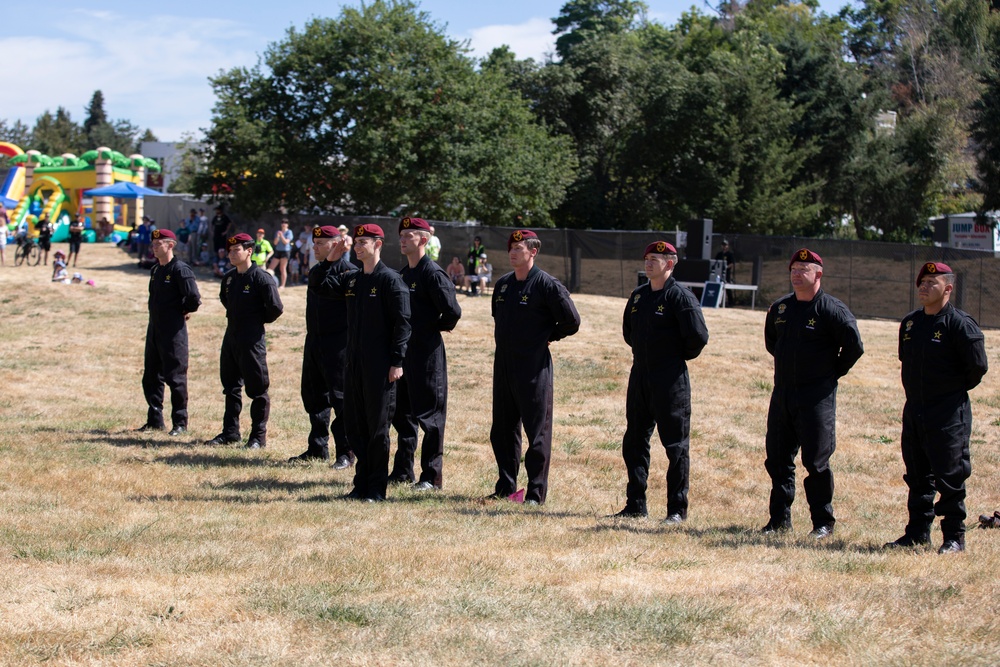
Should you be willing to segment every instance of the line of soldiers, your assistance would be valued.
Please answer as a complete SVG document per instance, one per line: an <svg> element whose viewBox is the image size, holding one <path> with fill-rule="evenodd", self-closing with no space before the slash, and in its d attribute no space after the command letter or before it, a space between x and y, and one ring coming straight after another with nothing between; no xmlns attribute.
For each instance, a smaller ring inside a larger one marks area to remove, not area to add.
<svg viewBox="0 0 1000 667"><path fill-rule="evenodd" d="M420 218L404 218L399 225L400 247L408 265L397 272L380 261L385 233L374 223L355 227L353 244L361 269L345 259L351 241L331 225L314 230L318 263L309 273L301 396L311 424L307 451L290 461L327 460L329 434L335 442L335 470L355 466L353 489L344 497L372 502L385 500L388 483L409 483L418 492L441 488L447 400L447 364L441 332L453 330L461 316L453 285L443 270L425 255L430 225ZM921 308L906 316L900 326L899 350L906 401L903 412L902 450L910 516L903 536L885 546L891 548L927 545L934 516L942 516L943 554L965 550L965 481L970 475L971 408L968 395L988 370L983 334L973 319L950 303L956 277L948 265L934 261L923 265L916 281ZM765 320L764 345L774 359L774 384L767 419L765 468L772 480L766 534L790 531L795 487L795 458L799 451L807 474L803 482L812 522L811 537L822 541L834 533L832 454L835 449L837 383L865 353L856 321L845 304L822 290L823 260L804 247L788 263L793 292L772 303ZM581 319L565 286L534 265L541 244L534 231L516 230L506 243L512 271L496 282L491 307L495 330L491 442L499 474L491 499L543 504L547 497L553 410L551 343L578 332ZM673 245L660 240L646 247L643 259L648 282L632 291L623 315L623 337L632 350L622 453L628 476L625 507L614 518L645 517L651 435L656 428L668 457L666 524L681 524L688 516L691 394L687 362L699 356L710 336L697 298L671 276L679 258ZM222 432L206 444L238 444L242 388L252 402L248 449L264 448L269 404L264 327L283 313L274 281L249 261L254 239L238 233L226 243L234 267L224 278L220 295L229 319L220 357L220 374L227 402ZM169 230L158 230L152 242L158 265L152 268L143 388L149 408L144 430L163 428L163 382L171 388L173 436L186 431L187 319L201 302L191 269L171 255L176 241ZM516 491L522 453L522 427L528 441L523 457L527 478L527 491ZM398 449L390 470L389 424L398 430ZM420 477L413 473L419 430L423 431Z"/></svg>

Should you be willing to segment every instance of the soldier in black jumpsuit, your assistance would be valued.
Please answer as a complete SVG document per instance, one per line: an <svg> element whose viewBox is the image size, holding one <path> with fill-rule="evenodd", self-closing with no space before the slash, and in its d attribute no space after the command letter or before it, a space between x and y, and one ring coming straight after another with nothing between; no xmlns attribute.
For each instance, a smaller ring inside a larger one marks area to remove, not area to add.
<svg viewBox="0 0 1000 667"><path fill-rule="evenodd" d="M274 279L252 261L242 274L239 261L233 261L236 266L223 276L220 294L220 299L227 312L227 327L222 344L220 358L220 377L225 397L225 411L222 432L210 444L236 443L240 440L240 418L243 388L251 402L251 428L246 447L252 449L265 448L269 406L269 378L266 358L265 325L274 321L284 312ZM255 243L248 234L242 233L229 238L226 242L232 262L235 248L243 248L249 256Z"/></svg>
<svg viewBox="0 0 1000 667"><path fill-rule="evenodd" d="M442 473L448 387L446 354L441 332L454 330L461 316L461 309L457 302L454 286L442 268L425 255L425 245L419 245L419 236L411 233L407 239L407 249L419 258L415 267L405 266L400 272L404 283L409 289L411 334L403 364L403 376L397 383L395 412L392 423L398 434L397 449L389 481L399 483L414 482L417 490L440 489L443 483ZM418 218L403 218L398 232L424 232L430 238L430 226L425 220ZM414 461L420 426L424 433L421 449L421 473L419 479L414 480Z"/></svg>
<svg viewBox="0 0 1000 667"><path fill-rule="evenodd" d="M945 264L931 262L923 266L917 280L919 298L925 307L910 313L900 323L898 351L906 400L903 411L901 446L905 472L904 479L909 489L907 506L909 518L904 535L886 547L914 546L930 543L930 530L935 514L942 517L943 544L939 553L963 552L965 545L965 481L971 475L970 446L972 415L968 392L979 384L988 369L983 334L975 320L949 303L954 281L953 271ZM935 492L941 496L934 504Z"/></svg>
<svg viewBox="0 0 1000 667"><path fill-rule="evenodd" d="M652 283L648 282L634 290L625 307L623 318L623 337L634 353L628 386L626 410L627 426L623 439L622 452L628 475L626 507L618 516L645 516L647 480L650 461L650 440L655 424L669 461L667 476L667 522L676 523L686 520L688 507L691 392L686 361L696 358L707 344L709 335L698 300L689 289L677 283L672 276L673 267L664 266L666 278L662 288L654 291ZM676 249L663 241L648 245L643 256L660 255L667 261L677 262Z"/></svg>
<svg viewBox="0 0 1000 667"><path fill-rule="evenodd" d="M328 437L333 436L337 464L345 468L354 462L354 456L347 440L344 424L344 388L347 353L348 326L346 301L343 296L322 290L321 286L330 274L339 275L356 269L345 255L335 262L321 261L309 271L306 307L306 336L304 348L301 383L301 397L311 425L306 452L289 460L329 460ZM339 241L341 236L338 228L331 226L316 227L313 233L315 238ZM331 423L331 411L334 417Z"/></svg>
<svg viewBox="0 0 1000 667"><path fill-rule="evenodd" d="M408 291L399 273L380 261L381 244L385 234L378 225L366 224L355 227L355 253L366 268L338 275L328 271L321 289L346 297L348 322L347 364L345 378L345 424L348 442L356 457L354 487L346 498L379 501L386 497L390 443L389 436L390 421L395 408L396 382L389 379L394 369L401 370L410 334L410 311ZM362 239L377 239L374 243ZM342 241L338 248L343 249L345 245Z"/></svg>
<svg viewBox="0 0 1000 667"><path fill-rule="evenodd" d="M765 467L772 481L769 506L770 520L763 530L768 532L791 529L791 507L795 494L795 457L801 446L803 465L808 473L804 485L813 525L812 536L821 539L832 534L835 519L832 507L834 480L829 461L835 449L836 396L838 380L850 370L864 352L855 318L844 304L818 287L823 268L821 257L804 248L794 255L790 264L794 286L797 272L812 264L819 270L814 281L818 291L810 301L799 301L794 292L772 303L766 317L764 334L766 350L774 357L774 384L767 420Z"/></svg>
<svg viewBox="0 0 1000 667"><path fill-rule="evenodd" d="M171 230L155 230L152 236L154 254L158 261L150 271L148 308L149 320L146 335L142 387L148 407L146 424L138 430L159 430L164 428L163 407L165 382L171 391L172 425L171 435L178 435L186 430L188 425L188 398L187 385L188 351L187 318L200 307L201 299L194 274L187 264L172 255L177 242L176 237Z"/></svg>
<svg viewBox="0 0 1000 667"><path fill-rule="evenodd" d="M534 257L540 245L536 234L528 230L516 230L508 240L508 253L515 271L505 275L496 282L491 304L495 327L496 352L494 362L492 423L490 438L499 473L492 498L505 498L515 492L522 450L521 424L529 440L524 462L528 480L525 503L542 504L546 501L551 445L553 406L553 366L548 344L576 333L580 326L580 317L566 288L556 279L534 266ZM518 272L527 273L519 281Z"/></svg>

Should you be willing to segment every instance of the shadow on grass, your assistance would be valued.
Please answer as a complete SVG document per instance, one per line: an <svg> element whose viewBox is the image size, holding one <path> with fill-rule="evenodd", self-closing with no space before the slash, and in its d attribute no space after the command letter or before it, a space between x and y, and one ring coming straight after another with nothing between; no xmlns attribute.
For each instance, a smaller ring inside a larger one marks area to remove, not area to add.
<svg viewBox="0 0 1000 667"><path fill-rule="evenodd" d="M269 459L244 457L235 455L236 449L232 455L223 455L206 453L184 452L155 458L150 462L178 466L207 467L252 467L256 468L271 467L279 467L278 463Z"/></svg>
<svg viewBox="0 0 1000 667"><path fill-rule="evenodd" d="M850 546L844 539L830 538L823 540L815 540L804 534L797 536L792 533L773 535L762 534L758 529L744 526L729 526L723 528L688 531L691 536L700 539L708 547L737 549L752 546L768 546L776 548L808 549L816 551L847 551Z"/></svg>
<svg viewBox="0 0 1000 667"><path fill-rule="evenodd" d="M484 501L480 499L455 496L455 500L464 503L473 503L472 507L467 506L456 509L456 513L465 516L480 516L489 517L517 515L541 520L548 519L583 518L589 516L582 512L548 511L545 507L527 506L518 503L498 501Z"/></svg>
<svg viewBox="0 0 1000 667"><path fill-rule="evenodd" d="M104 431L90 431L86 440L97 442L120 448L132 447L149 448L191 448L202 445L196 440L188 440L172 438L166 435L166 431L156 432L155 436L130 431L115 433Z"/></svg>
<svg viewBox="0 0 1000 667"><path fill-rule="evenodd" d="M107 272L113 271L118 272L125 270L131 270L137 272L148 272L148 269L140 269L138 265L138 259L121 262L117 264L98 266L92 266L85 269L88 272L98 272L102 271Z"/></svg>
<svg viewBox="0 0 1000 667"><path fill-rule="evenodd" d="M206 484L206 488L218 491L223 490L237 491L241 492L256 491L295 493L319 487L335 487L339 489L345 488L347 486L343 481L321 480L288 481L268 478L257 478L253 479L238 480L214 484Z"/></svg>

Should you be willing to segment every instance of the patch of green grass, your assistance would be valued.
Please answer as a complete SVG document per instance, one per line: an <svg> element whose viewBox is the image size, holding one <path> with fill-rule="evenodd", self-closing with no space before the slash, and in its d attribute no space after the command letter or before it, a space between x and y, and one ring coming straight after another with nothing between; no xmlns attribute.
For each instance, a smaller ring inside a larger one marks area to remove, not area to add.
<svg viewBox="0 0 1000 667"><path fill-rule="evenodd" d="M872 435L864 434L859 437L865 440L877 444L890 444L894 441L892 437L884 434L878 435Z"/></svg>
<svg viewBox="0 0 1000 667"><path fill-rule="evenodd" d="M580 453L583 448L583 441L578 438L572 438L563 442L561 445L562 450L567 454L572 456Z"/></svg>
<svg viewBox="0 0 1000 667"><path fill-rule="evenodd" d="M343 623L360 627L364 627L372 624L372 618L369 613L364 609L349 605L333 604L322 608L318 611L316 615L320 620L338 623Z"/></svg>
<svg viewBox="0 0 1000 667"><path fill-rule="evenodd" d="M616 649L626 649L638 644L648 644L665 648L689 643L712 635L731 623L727 606L685 600L678 598L667 598L662 600L649 601L643 604L605 603L599 604L593 611L577 614L571 627L586 634L589 641Z"/></svg>
<svg viewBox="0 0 1000 667"><path fill-rule="evenodd" d="M910 591L910 596L917 602L933 607L933 606L949 600L961 598L963 592L960 586L951 584L947 585L923 585Z"/></svg>
<svg viewBox="0 0 1000 667"><path fill-rule="evenodd" d="M829 572L856 575L866 575L879 574L885 571L885 565L882 560L863 554L846 553L819 559L816 565L818 569Z"/></svg>

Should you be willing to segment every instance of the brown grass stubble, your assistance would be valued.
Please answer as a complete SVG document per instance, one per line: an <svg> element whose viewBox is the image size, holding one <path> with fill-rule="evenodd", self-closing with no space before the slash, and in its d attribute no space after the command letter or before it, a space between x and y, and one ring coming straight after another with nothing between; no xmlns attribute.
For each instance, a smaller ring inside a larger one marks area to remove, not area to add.
<svg viewBox="0 0 1000 667"><path fill-rule="evenodd" d="M223 404L217 376L217 352L225 322L216 280L201 280L204 305L191 321L191 437L177 440L131 433L145 416L140 379L145 320L146 277L115 249L86 246L79 267L97 288L49 284L47 267L0 268L3 465L0 562L0 664L213 665L413 664L826 663L988 664L996 660L998 536L972 531L967 555L949 558L925 554L885 554L875 547L899 535L906 516L898 446L901 401L893 322L861 321L867 353L840 387L836 469L838 533L828 544L808 543L809 518L801 491L793 515L797 530L790 536L765 540L754 531L765 521L768 483L761 461L772 366L761 342L762 311L709 311L710 345L691 366L693 401L691 517L679 529L663 529L665 456L654 436L649 521L617 522L602 517L622 505L625 477L619 450L630 356L620 337L621 298L577 296L584 324L578 335L552 346L557 374L550 502L542 510L476 501L493 487L495 468L488 442L492 346L488 299L462 298L465 317L447 339L451 390L444 491L427 497L392 488L389 503L372 506L333 500L349 488L349 476L321 465L290 467L281 462L304 449L307 427L298 392L305 291L285 289L286 314L268 331L273 403L268 449L261 454L199 445L219 429ZM996 449L1000 394L995 370L975 392L974 471L969 494L970 514L1000 507L1000 461Z"/></svg>

